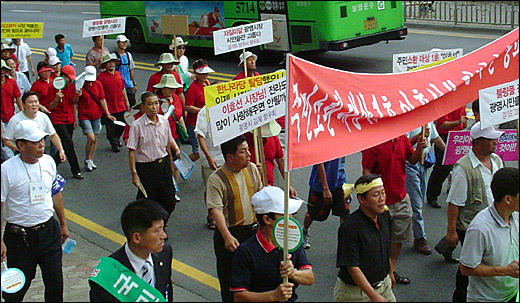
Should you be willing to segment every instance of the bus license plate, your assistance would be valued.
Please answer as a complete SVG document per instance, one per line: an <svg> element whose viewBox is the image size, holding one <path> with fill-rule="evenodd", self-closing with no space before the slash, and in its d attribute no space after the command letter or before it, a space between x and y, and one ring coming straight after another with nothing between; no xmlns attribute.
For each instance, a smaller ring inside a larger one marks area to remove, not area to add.
<svg viewBox="0 0 520 303"><path fill-rule="evenodd" d="M375 17L374 19L370 20L364 20L364 30L376 29L378 27L377 20Z"/></svg>

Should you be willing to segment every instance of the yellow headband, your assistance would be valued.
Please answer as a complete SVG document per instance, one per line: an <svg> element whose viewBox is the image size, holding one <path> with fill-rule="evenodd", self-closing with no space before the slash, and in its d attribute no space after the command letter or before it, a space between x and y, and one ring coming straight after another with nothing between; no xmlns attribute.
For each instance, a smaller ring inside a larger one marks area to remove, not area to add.
<svg viewBox="0 0 520 303"><path fill-rule="evenodd" d="M358 184L355 188L357 194L362 194L366 192L367 192L374 187L383 185L383 182L381 178L377 178L368 183Z"/></svg>

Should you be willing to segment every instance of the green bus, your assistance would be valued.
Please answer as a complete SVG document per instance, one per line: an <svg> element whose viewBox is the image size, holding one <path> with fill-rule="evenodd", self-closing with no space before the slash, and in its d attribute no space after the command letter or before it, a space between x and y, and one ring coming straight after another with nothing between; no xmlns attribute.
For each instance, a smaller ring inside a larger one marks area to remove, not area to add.
<svg viewBox="0 0 520 303"><path fill-rule="evenodd" d="M102 18L126 17L125 35L130 39L132 47L137 51L145 51L149 44L170 44L173 37L171 34L162 34L161 15L188 16L188 35L179 35L192 46L205 47L213 47L212 31L270 19L273 20L273 42L262 46L261 49L289 52L316 50L326 51L331 50L338 51L390 40L403 40L407 34L407 29L404 25L403 1L100 1L100 14Z"/></svg>

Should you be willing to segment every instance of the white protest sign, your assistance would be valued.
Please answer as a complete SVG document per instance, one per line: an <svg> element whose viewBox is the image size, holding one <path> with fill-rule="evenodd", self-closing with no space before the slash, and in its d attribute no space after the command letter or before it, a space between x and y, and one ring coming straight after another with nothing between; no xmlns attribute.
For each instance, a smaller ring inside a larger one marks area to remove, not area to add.
<svg viewBox="0 0 520 303"><path fill-rule="evenodd" d="M213 146L217 146L230 139L257 128L275 119L285 115L286 89L286 76L267 84L256 88L248 92L238 96L230 100L216 105L208 109L210 120L210 126L213 139Z"/></svg>
<svg viewBox="0 0 520 303"><path fill-rule="evenodd" d="M481 121L481 128L485 128L503 123L514 120L519 118L519 79L513 81L495 86L479 90L479 106Z"/></svg>
<svg viewBox="0 0 520 303"><path fill-rule="evenodd" d="M213 32L213 36L215 55L217 55L225 53L243 49L261 45L273 42L273 32L272 19L258 22L224 29Z"/></svg>
<svg viewBox="0 0 520 303"><path fill-rule="evenodd" d="M7 270L1 272L1 291L8 293L15 293L22 289L25 284L26 280L24 273L20 269L16 268L8 268L4 260L3 264Z"/></svg>
<svg viewBox="0 0 520 303"><path fill-rule="evenodd" d="M410 53L394 54L392 62L393 73L398 73L405 72L418 67L438 61L451 57L455 57L455 59L463 56L463 48L458 48L456 49L446 49L448 50L433 49L429 51Z"/></svg>
<svg viewBox="0 0 520 303"><path fill-rule="evenodd" d="M299 248L302 242L303 236L302 229L299 223L293 218L289 217L288 228L288 251L292 252ZM284 217L280 217L275 223L273 230L273 236L276 246L281 249L285 248L283 244L284 232Z"/></svg>
<svg viewBox="0 0 520 303"><path fill-rule="evenodd" d="M125 33L126 17L119 17L117 18L113 18L90 20L85 20L83 23L83 38L95 36L108 35L121 33Z"/></svg>

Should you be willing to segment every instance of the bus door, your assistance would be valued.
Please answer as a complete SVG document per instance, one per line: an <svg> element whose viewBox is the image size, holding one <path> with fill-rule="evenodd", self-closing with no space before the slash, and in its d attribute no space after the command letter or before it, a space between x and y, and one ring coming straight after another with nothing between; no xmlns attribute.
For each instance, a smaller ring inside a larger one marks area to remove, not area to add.
<svg viewBox="0 0 520 303"><path fill-rule="evenodd" d="M270 50L283 51L291 51L290 47L288 29L287 4L287 1L258 1L258 5L260 16L260 21L271 19L273 24L273 43L263 45L264 49Z"/></svg>

